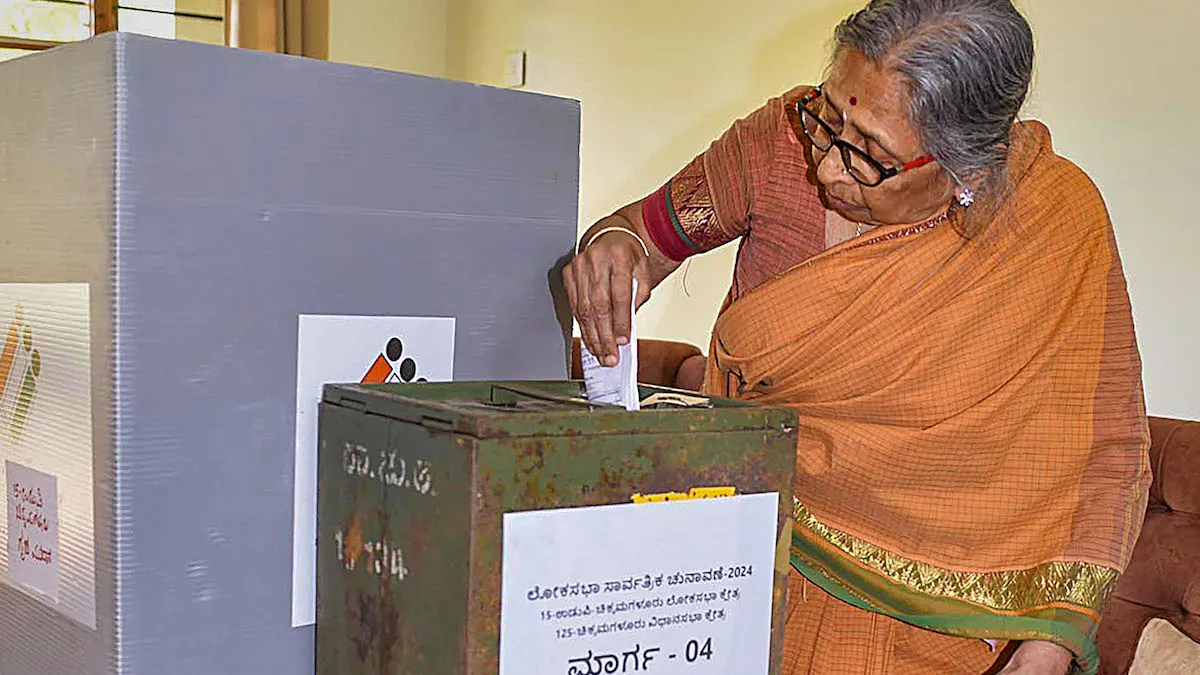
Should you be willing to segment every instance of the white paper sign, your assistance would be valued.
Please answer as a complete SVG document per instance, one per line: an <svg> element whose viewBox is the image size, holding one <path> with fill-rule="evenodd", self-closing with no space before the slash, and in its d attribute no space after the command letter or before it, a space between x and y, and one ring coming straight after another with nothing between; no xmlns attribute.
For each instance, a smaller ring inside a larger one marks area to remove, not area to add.
<svg viewBox="0 0 1200 675"><path fill-rule="evenodd" d="M325 383L343 383L443 382L452 380L455 328L455 318L301 315L298 328L297 394L293 561L293 588L292 627L310 625L315 622L316 566L316 520L318 407Z"/></svg>
<svg viewBox="0 0 1200 675"><path fill-rule="evenodd" d="M736 497L514 513L504 515L500 659L500 675L593 675L601 673L652 673L656 675L726 675L730 673L766 673L768 665L778 497L777 493Z"/></svg>
<svg viewBox="0 0 1200 675"><path fill-rule="evenodd" d="M6 553L0 556L0 581L12 585L89 629L96 628L94 488L95 482L92 448L90 289L86 283L15 283L0 285L0 461L9 495L0 501L0 545ZM53 530L42 531L39 539L26 520L32 505L17 501L21 513L14 512L13 485L35 485L42 493L43 510L33 517L40 522L42 515ZM50 561L20 558L27 545L30 554Z"/></svg>
<svg viewBox="0 0 1200 675"><path fill-rule="evenodd" d="M53 476L38 472L6 460L5 465L7 503L8 559L8 572L10 579L57 602L59 590L59 534L57 499L57 482Z"/></svg>

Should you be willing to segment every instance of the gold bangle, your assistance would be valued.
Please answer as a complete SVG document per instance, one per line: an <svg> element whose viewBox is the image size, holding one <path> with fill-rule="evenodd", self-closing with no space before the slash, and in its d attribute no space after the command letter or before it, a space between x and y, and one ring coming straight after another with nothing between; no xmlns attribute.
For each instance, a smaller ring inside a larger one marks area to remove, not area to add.
<svg viewBox="0 0 1200 675"><path fill-rule="evenodd" d="M644 240L633 230L619 226L610 226L602 229L589 238L580 251L581 252L591 245L594 241L602 235L611 232L617 231L626 233L635 238L641 246L646 256L649 257L650 255L648 247Z"/></svg>

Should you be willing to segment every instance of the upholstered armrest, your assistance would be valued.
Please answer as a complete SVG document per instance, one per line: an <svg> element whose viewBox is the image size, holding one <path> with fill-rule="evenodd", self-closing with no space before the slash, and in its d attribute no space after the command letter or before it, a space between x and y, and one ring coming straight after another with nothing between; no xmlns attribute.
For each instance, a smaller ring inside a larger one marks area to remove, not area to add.
<svg viewBox="0 0 1200 675"><path fill-rule="evenodd" d="M1150 455L1154 477L1146 519L1128 569L1121 579L1105 612L1097 638L1102 660L1101 672L1106 675L1125 674L1131 665L1143 628L1153 618L1165 619L1194 640L1200 641L1200 423L1151 417L1152 445Z"/></svg>

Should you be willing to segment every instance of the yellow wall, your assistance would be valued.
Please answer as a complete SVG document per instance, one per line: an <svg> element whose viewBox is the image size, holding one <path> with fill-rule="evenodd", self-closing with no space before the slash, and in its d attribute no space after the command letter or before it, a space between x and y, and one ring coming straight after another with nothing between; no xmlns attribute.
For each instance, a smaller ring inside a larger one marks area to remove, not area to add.
<svg viewBox="0 0 1200 675"><path fill-rule="evenodd" d="M447 23L449 0L329 0L329 61L442 77L446 74Z"/></svg>
<svg viewBox="0 0 1200 675"><path fill-rule="evenodd" d="M769 97L803 81L814 81L823 69L832 26L857 5L857 0L763 0L699 3L676 0L609 0L605 2L575 2L571 0L459 0L451 14L450 76L488 84L501 84L504 52L514 49L527 50L527 89L579 99L582 103L581 173L581 226L585 227L623 204L644 196L711 142L737 117L750 112ZM691 341L706 348L709 329L730 278L734 250L732 246L694 260L660 287L638 316L640 334Z"/></svg>
<svg viewBox="0 0 1200 675"><path fill-rule="evenodd" d="M1200 190L1200 94L1196 66L1200 61L1200 43L1195 32L1200 25L1200 1L1130 2L1126 0L1024 0L1038 43L1038 68L1035 92L1025 115L1045 120L1050 125L1059 152L1082 166L1099 185L1110 208L1130 285L1145 371L1149 411L1154 414L1200 419L1200 228L1196 196Z"/></svg>
<svg viewBox="0 0 1200 675"><path fill-rule="evenodd" d="M752 0L700 3L688 0L609 0L450 0L447 75L486 84L500 84L505 51L523 49L528 52L527 89L579 99L583 109L581 156L581 227L655 188L738 117L794 84L815 81L824 66L832 27L863 0ZM1200 2L1130 3L1126 0L1024 0L1039 46L1036 92L1027 113L1049 123L1060 152L1080 163L1101 186L1112 211L1131 284L1146 371L1150 412L1200 419L1200 325L1194 296L1200 292L1200 229L1192 215L1200 170L1200 94L1193 72L1200 59L1200 41L1192 34L1200 22ZM715 312L729 281L733 251L728 247L695 261L661 287L638 317L641 335L690 340L705 347Z"/></svg>

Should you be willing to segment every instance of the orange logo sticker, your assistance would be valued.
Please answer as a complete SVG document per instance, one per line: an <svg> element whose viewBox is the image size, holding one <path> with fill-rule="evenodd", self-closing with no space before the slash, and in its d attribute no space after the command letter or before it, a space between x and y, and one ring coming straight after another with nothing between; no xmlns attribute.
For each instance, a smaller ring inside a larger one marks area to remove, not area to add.
<svg viewBox="0 0 1200 675"><path fill-rule="evenodd" d="M360 381L364 384L376 384L408 382L427 382L426 378L417 376L418 367L415 360L404 356L404 348L402 340L398 337L392 337L388 341L383 351L378 354Z"/></svg>

